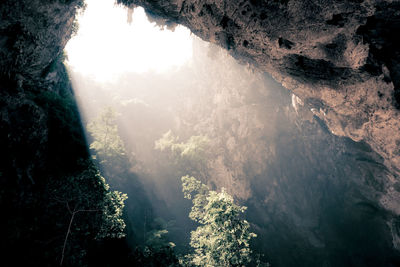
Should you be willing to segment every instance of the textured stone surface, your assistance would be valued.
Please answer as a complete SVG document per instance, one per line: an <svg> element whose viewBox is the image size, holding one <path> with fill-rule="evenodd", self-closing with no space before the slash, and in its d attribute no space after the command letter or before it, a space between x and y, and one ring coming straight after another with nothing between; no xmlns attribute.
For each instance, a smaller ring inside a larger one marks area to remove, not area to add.
<svg viewBox="0 0 400 267"><path fill-rule="evenodd" d="M0 207L4 215L0 223L0 248L3 266L19 265L52 266L59 264L60 246L63 240L60 234L64 232L65 217L64 208L56 205L49 189L49 182L77 170L76 163L79 158L88 158L88 154L78 112L73 99L71 100L72 91L65 68L62 63L61 53L72 32L72 26L78 1L27 1L5 1L0 3L0 145L1 149L0 162ZM20 251L27 253L21 257Z"/></svg>
<svg viewBox="0 0 400 267"><path fill-rule="evenodd" d="M60 90L65 90L65 84L68 80L64 67L60 65L63 48L71 37L73 25L77 8L82 5L82 0L64 1L49 0L45 1L32 0L34 1L2 1L0 8L0 126L3 141L7 144L4 148L14 152L8 159L14 158L12 164L17 172L20 179L29 178L34 185L34 181L30 173L33 169L35 164L40 164L44 157L47 141L48 119L45 113L33 99L35 94L39 94L46 91L51 91L56 94ZM26 149L25 155L18 155L16 151Z"/></svg>
<svg viewBox="0 0 400 267"><path fill-rule="evenodd" d="M24 85L33 85L38 87L38 81L42 80L43 76L47 74L46 69L56 58L62 51L70 37L75 16L76 6L80 0L66 1L47 0L45 1L34 0L32 1L2 1L0 8L0 75L2 80L7 79L17 83L19 88Z"/></svg>
<svg viewBox="0 0 400 267"><path fill-rule="evenodd" d="M177 23L185 25L204 40L210 41L230 50L232 55L240 60L248 62L269 73L308 105L316 115L326 122L330 130L336 135L349 137L356 141L365 141L385 159L386 166L398 177L400 166L400 114L397 103L399 84L399 38L396 33L400 28L400 4L394 1L296 1L292 0L280 1L213 1L179 0L169 1L123 0L119 2L132 3L143 6L154 17L163 23Z"/></svg>

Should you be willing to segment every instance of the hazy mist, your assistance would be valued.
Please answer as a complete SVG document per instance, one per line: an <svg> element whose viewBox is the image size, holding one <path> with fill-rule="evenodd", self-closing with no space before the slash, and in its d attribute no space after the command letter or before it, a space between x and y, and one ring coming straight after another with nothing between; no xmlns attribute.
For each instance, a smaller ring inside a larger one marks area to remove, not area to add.
<svg viewBox="0 0 400 267"><path fill-rule="evenodd" d="M364 264L357 256L334 253L346 248L361 255L371 254L371 263L379 262L381 252L389 248L390 240L383 240L379 233L386 228L379 209L371 203L374 197L367 192L369 187L379 188L380 183L372 183L372 176L384 181L386 171L379 156L371 151L367 145L332 135L321 120L315 116L299 99L273 80L270 76L239 63L223 50L197 38L193 38L193 56L182 65L171 68L167 71L127 72L120 73L117 78L107 82L99 82L94 78L69 69L85 125L93 120L107 107L112 107L118 114L118 130L127 151L131 175L121 182L107 181L117 189L128 194L125 218L127 222L128 238L132 245L143 244L149 231L160 221L169 232L167 238L176 244L177 251L188 251L189 235L195 224L189 220L190 201L183 199L180 177L187 174L194 175L215 190L220 190L223 186L239 203L249 206L245 216L258 236L253 242L254 250L264 253L273 266L293 266L301 262L305 266L320 266L328 262L341 266L345 262ZM201 136L209 139L204 155L205 161L201 163L191 161L181 162L168 152L155 149L155 143L168 131L178 142L185 143L193 136Z"/></svg>

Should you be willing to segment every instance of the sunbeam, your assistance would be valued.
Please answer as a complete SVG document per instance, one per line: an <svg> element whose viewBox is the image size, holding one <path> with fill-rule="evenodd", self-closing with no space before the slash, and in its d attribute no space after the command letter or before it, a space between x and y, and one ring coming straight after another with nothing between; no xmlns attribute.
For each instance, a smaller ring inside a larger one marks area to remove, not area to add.
<svg viewBox="0 0 400 267"><path fill-rule="evenodd" d="M65 49L68 56L68 64L70 68L85 75L90 76L99 81L111 81L123 73L130 72L140 73L150 71L162 72L180 66L192 57L192 39L189 29L179 25L173 32L169 30L163 30L148 20L143 8L135 8L131 23L127 24L127 9L114 4L114 0L87 0L87 7L85 11L78 19L79 29L76 36L70 40Z"/></svg>

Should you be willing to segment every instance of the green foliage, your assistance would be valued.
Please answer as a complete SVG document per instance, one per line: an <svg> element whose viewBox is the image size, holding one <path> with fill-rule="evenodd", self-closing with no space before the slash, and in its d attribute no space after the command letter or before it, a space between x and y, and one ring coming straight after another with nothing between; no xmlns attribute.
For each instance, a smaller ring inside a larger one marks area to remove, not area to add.
<svg viewBox="0 0 400 267"><path fill-rule="evenodd" d="M179 142L179 137L174 136L170 130L159 139L155 143L155 149L162 151L168 151L170 154L174 163L178 167L177 169L181 170L185 173L189 173L201 175L204 175L206 171L206 167L210 142L209 137L201 135L195 136L191 136L188 141L184 142Z"/></svg>
<svg viewBox="0 0 400 267"><path fill-rule="evenodd" d="M169 247L171 248L175 247L175 244L173 242L169 242L166 240L166 236L168 233L169 232L165 229L160 229L162 230L153 230L148 233L146 242L146 246L150 247L157 250L157 249L161 249L165 247Z"/></svg>
<svg viewBox="0 0 400 267"><path fill-rule="evenodd" d="M189 217L201 225L195 230L191 232L191 240L190 244L194 249L194 253L186 256L182 261L185 264L199 266L246 266L251 260L249 244L250 239L257 236L249 230L250 226L248 222L240 218L246 207L241 206L234 204L233 198L223 189L220 193L209 190L207 186L203 184L194 177L184 176L182 182L184 197L188 199L192 199L193 205Z"/></svg>
<svg viewBox="0 0 400 267"><path fill-rule="evenodd" d="M177 143L179 139L179 138L174 136L171 131L170 129L169 131L164 134L163 134L162 138L161 138L155 142L155 149L161 150L162 151L166 150L170 150L173 152L177 151L178 153L179 151L179 144Z"/></svg>
<svg viewBox="0 0 400 267"><path fill-rule="evenodd" d="M156 267L161 266L180 266L178 259L175 254L174 251L175 244L167 240L167 236L168 232L166 229L170 227L173 222L166 223L162 218L157 218L153 220L150 227L152 230L145 232L145 242L144 247L137 247L134 254L135 262L135 266L152 266Z"/></svg>
<svg viewBox="0 0 400 267"><path fill-rule="evenodd" d="M203 160L210 141L207 136L201 136L203 135L195 136L191 136L187 142L182 142L178 143L179 141L179 137L174 136L170 130L164 134L160 139L155 142L155 148L162 151L166 150L170 150L172 153L176 153L183 158L185 157L194 160Z"/></svg>
<svg viewBox="0 0 400 267"><path fill-rule="evenodd" d="M101 243L103 238L123 237L125 224L120 217L126 196L118 192L111 192L109 188L90 159L78 109L72 91L67 72L63 64L63 57L61 53L42 74L46 77L49 72L54 73L51 77L51 82L45 81L46 87L24 87L24 92L14 93L1 99L2 105L6 100L12 103L6 110L8 125L0 125L3 131L1 146L4 154L9 159L0 166L2 174L0 194L1 208L8 218L2 228L2 238L9 248L2 247L3 254L8 254L11 261L3 260L3 262L12 262L16 266L58 266L63 258L65 266L85 266L87 262L86 254L91 243ZM17 253L24 257L18 257L10 252Z"/></svg>
<svg viewBox="0 0 400 267"><path fill-rule="evenodd" d="M125 223L122 219L122 212L127 195L117 191L110 191L109 187L95 166L89 161L80 163L82 166L86 167L83 171L53 182L49 185L50 189L51 198L64 207L69 213L80 212L80 216L85 220L85 223L79 223L79 220L75 222L75 226L74 230L99 239L104 238L119 238L124 236Z"/></svg>
<svg viewBox="0 0 400 267"><path fill-rule="evenodd" d="M57 211L57 226L65 238L58 243L63 248L56 248L60 251L60 264L75 265L82 265L85 259L88 243L92 240L98 240L114 238L120 238L124 236L125 223L122 218L122 213L125 201L127 196L117 191L111 191L104 178L100 175L98 170L90 160L81 160L77 165L79 166L77 171L54 179L50 179L47 190L50 200L49 209Z"/></svg>
<svg viewBox="0 0 400 267"><path fill-rule="evenodd" d="M128 198L127 195L122 193L118 191L108 191L105 196L104 207L102 212L104 220L101 228L96 238L106 238L104 237L113 238L120 238L125 236L124 231L125 227L125 223L122 217L123 210L124 206L124 201Z"/></svg>
<svg viewBox="0 0 400 267"><path fill-rule="evenodd" d="M172 249L176 245L172 242L169 242L167 239L168 230L166 229L168 228L174 223L172 222L167 223L161 218L156 218L152 223L152 230L146 233L146 237L145 244L147 247L151 247L153 250L158 251L156 250L161 250L167 247Z"/></svg>
<svg viewBox="0 0 400 267"><path fill-rule="evenodd" d="M90 122L87 126L88 131L93 138L93 142L89 145L91 149L95 150L97 156L100 164L111 165L116 164L120 164L126 160L126 153L125 148L123 142L118 133L118 129L116 121L117 115L116 111L109 107L104 109L102 113L94 121Z"/></svg>
<svg viewBox="0 0 400 267"><path fill-rule="evenodd" d="M143 247L138 247L135 253L135 258L142 264L146 266L159 266L162 262L163 266L167 266L163 263L176 263L177 259L174 253L173 248L175 244L167 240L167 224L161 220L156 220L152 221L152 218L147 218L146 211L150 206L138 192L138 185L137 178L131 173L129 160L122 140L119 136L117 122L116 123L117 113L111 108L106 108L95 120L88 124L88 130L94 140L89 147L94 150L96 159L99 167L102 171L102 174L109 179L111 186L118 189L126 192L130 190L133 194L126 210L125 214L131 222L128 227L128 233L135 233L138 240L135 240L138 245L143 236ZM142 228L143 222L139 218L144 218L144 225L150 222L147 230ZM111 219L111 223L116 222ZM122 208L118 210L122 212Z"/></svg>
<svg viewBox="0 0 400 267"><path fill-rule="evenodd" d="M189 159L190 160L200 162L206 162L206 150L208 147L210 140L205 136L191 136L187 142L186 143L182 143L180 144L181 152L181 156Z"/></svg>

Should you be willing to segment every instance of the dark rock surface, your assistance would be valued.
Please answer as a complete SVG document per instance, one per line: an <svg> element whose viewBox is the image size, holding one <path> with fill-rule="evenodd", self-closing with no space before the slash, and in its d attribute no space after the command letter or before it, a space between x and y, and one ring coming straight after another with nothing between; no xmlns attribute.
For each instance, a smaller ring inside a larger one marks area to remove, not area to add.
<svg viewBox="0 0 400 267"><path fill-rule="evenodd" d="M259 1L255 0L227 1L189 1L177 0L171 1L119 0L119 2L143 6L154 17L162 17L165 23L178 23L186 26L203 39L217 44L231 51L232 55L238 59L252 64L262 70L269 72L273 77L305 102L308 107L327 124L331 132L339 136L346 136L356 141L363 141L367 143L384 158L385 164L395 176L400 175L400 113L398 100L399 84L399 57L400 4L395 1L290 1ZM396 178L392 182L386 185L387 198L381 203L394 212L400 214L398 202L400 196L392 190Z"/></svg>
<svg viewBox="0 0 400 267"><path fill-rule="evenodd" d="M1 2L0 9L0 75L2 79L8 78L17 83L19 87L30 85L38 87L38 85L48 73L48 67L57 57L61 53L72 34L75 15L78 6L82 6L82 0L49 0L41 1L37 0L29 1L10 1L6 0Z"/></svg>
<svg viewBox="0 0 400 267"><path fill-rule="evenodd" d="M0 6L0 179L0 208L2 212L2 219L0 223L0 253L2 266L55 266L60 264L62 246L70 217L64 204L58 202L56 192L62 192L62 188L52 185L58 181L62 185L68 184L68 175L79 175L85 169L84 163L89 157L86 141L67 72L62 62L62 51L70 36L77 6L80 1L1 1ZM90 240L87 235L83 238L78 232L75 240L85 240L80 244L73 241L69 243L76 248L87 247ZM66 265L77 264L83 257L78 253L72 258L67 247ZM84 215L77 220L85 220L87 227L93 227L92 223L88 223L88 216Z"/></svg>
<svg viewBox="0 0 400 267"><path fill-rule="evenodd" d="M2 166L14 167L19 180L29 179L32 184L36 184L30 173L36 168L40 169L47 151L49 123L50 119L44 104L37 101L38 97L45 93L53 94L68 101L72 91L66 69L62 64L63 58L63 49L72 34L72 27L75 17L76 11L82 4L81 0L65 1L43 1L2 1L0 7L0 124L2 148L10 154L3 153Z"/></svg>

